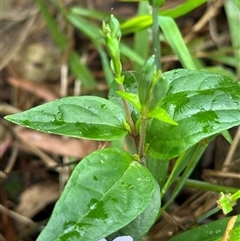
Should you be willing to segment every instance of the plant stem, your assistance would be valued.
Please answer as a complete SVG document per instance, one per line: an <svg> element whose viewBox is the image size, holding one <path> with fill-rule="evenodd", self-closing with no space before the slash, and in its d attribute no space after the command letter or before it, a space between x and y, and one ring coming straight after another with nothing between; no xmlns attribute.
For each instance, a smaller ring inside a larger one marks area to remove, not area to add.
<svg viewBox="0 0 240 241"><path fill-rule="evenodd" d="M137 134L137 132L133 121L131 115L128 105L126 100L122 98L123 103L126 115L127 121L130 127L132 136L135 137ZM119 84L119 88L121 92L122 91L125 92L123 84Z"/></svg>
<svg viewBox="0 0 240 241"><path fill-rule="evenodd" d="M142 117L141 129L140 134L140 139L138 149L138 154L141 160L145 159L144 158L144 147L146 135L147 119L146 117ZM144 161L143 164L145 164Z"/></svg>
<svg viewBox="0 0 240 241"><path fill-rule="evenodd" d="M195 188L199 190L204 190L214 192L226 192L226 190L230 193L235 194L238 190L238 189L233 187L222 185L220 185L212 183L208 183L206 182L189 179L188 178L185 182L184 186L187 187ZM177 178L174 183L177 184L179 182L179 178Z"/></svg>
<svg viewBox="0 0 240 241"><path fill-rule="evenodd" d="M159 33L158 18L158 8L153 8L152 14L153 24L152 30L153 46L153 50L155 57L155 62L157 69L157 70L161 69L161 62L160 60L161 52L159 40L159 36L160 32Z"/></svg>

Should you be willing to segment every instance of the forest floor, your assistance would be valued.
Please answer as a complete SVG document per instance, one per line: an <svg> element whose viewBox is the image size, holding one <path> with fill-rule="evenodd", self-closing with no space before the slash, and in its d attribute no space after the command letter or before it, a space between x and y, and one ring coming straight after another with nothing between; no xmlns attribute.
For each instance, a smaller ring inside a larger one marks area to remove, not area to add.
<svg viewBox="0 0 240 241"><path fill-rule="evenodd" d="M93 75L97 82L94 88L89 89L84 86L69 72L66 79L62 78L64 63L64 57L58 47L52 39L46 25L37 8L31 0L11 1L5 5L3 0L1 32L1 45L2 53L0 82L0 106L1 114L0 129L1 181L0 194L1 216L0 241L10 241L19 240L30 241L35 240L39 233L45 220L51 215L52 209L72 171L70 163L76 163L90 153L109 144L100 142L63 137L39 132L14 125L6 121L3 117L8 114L16 113L63 96L69 96L74 94L81 95L85 94L92 95L107 96L108 86L105 80L98 52L86 36L73 29L72 38L75 50L80 54L82 59ZM228 24L222 1L209 1L209 4L205 4L175 20L185 40L192 49L192 53L209 67L221 66L234 75L235 70L231 63L221 61L225 55L232 56ZM200 216L216 206L216 200L220 194L193 189L186 186L181 192L167 213L153 227L146 240L161 241L167 240L173 235L186 229L189 223L193 222ZM190 179L200 180L227 185L239 188L240 176L239 178L240 151L239 146L234 150L220 134L209 146ZM114 14L124 20L136 15L137 3L125 3L110 1L93 1L65 0L66 8L75 5L102 11L108 14ZM174 53L163 50L168 48L164 42L162 46L164 56L162 61L163 71L181 67ZM240 133L237 128L232 128L230 132L235 142L239 145ZM169 0L163 9L173 8L185 1L180 0L174 1ZM224 215L220 212L205 221L220 219ZM126 61L124 68L129 69L133 68L133 64ZM52 10L61 27L61 16ZM130 35L123 37L124 41L129 42L134 36ZM240 208L238 204L234 210L235 214L240 212ZM95 21L97 25L101 28L101 21ZM216 58L208 58L213 52ZM212 7L213 2L220 2L216 6Z"/></svg>

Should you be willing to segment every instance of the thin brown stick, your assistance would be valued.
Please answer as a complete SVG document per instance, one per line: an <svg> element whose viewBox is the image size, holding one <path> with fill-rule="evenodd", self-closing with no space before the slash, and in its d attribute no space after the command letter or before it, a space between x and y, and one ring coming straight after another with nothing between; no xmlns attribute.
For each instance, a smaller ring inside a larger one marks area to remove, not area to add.
<svg viewBox="0 0 240 241"><path fill-rule="evenodd" d="M236 221L237 217L238 216L233 216L229 221L227 225L226 229L222 238L221 241L229 241L229 237L230 233L232 230Z"/></svg>

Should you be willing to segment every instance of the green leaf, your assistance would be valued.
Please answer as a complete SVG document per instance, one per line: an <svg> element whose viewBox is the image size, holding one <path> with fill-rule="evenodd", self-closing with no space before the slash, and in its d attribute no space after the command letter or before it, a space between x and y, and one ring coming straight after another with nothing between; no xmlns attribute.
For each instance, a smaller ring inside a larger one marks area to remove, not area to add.
<svg viewBox="0 0 240 241"><path fill-rule="evenodd" d="M162 188L162 196L166 194L167 191L174 181L176 181L176 180L180 174L185 169L188 164L193 158L199 160L198 155L195 155L199 153L199 152L196 152L199 150L199 146L201 145L197 144L199 145L195 145L187 150L187 151L183 153L177 158L175 163L169 175L167 180ZM201 156L202 153L200 151L200 156Z"/></svg>
<svg viewBox="0 0 240 241"><path fill-rule="evenodd" d="M121 236L128 235L132 237L134 241L139 241L148 231L154 223L158 214L160 207L161 203L160 196L160 189L158 184L156 180L155 182L155 189L150 202L144 211L139 215L131 222L126 226L109 237L108 236L108 240L112 241L115 237Z"/></svg>
<svg viewBox="0 0 240 241"><path fill-rule="evenodd" d="M152 24L152 16L148 14L144 14L146 15L142 15L133 17L122 23L121 27L123 34L127 34L137 32L141 30L145 29L151 26ZM180 17L188 13L205 3L208 0L200 0L196 1L188 0L174 8L171 9L161 10L159 15L174 18ZM234 0L238 2L240 1L238 0Z"/></svg>
<svg viewBox="0 0 240 241"><path fill-rule="evenodd" d="M125 226L138 216L148 205L154 192L155 186L155 181L147 169L139 163L132 160L132 157L126 152L116 148L110 148L94 152L81 161L74 170L60 198L55 207L52 215L47 225L36 241L44 241L48 240L55 241L95 241L109 235Z"/></svg>
<svg viewBox="0 0 240 241"><path fill-rule="evenodd" d="M230 233L229 236L229 241L239 241L240 227L240 226L236 226L238 227L233 228ZM222 241L220 239L216 241Z"/></svg>
<svg viewBox="0 0 240 241"><path fill-rule="evenodd" d="M149 122L146 141L148 152L154 157L164 160L168 160L177 156L204 138L205 138L240 124L240 84L236 81L234 81L227 77L219 74L192 70L181 69L163 73L170 82L170 89L163 101L161 108L165 109L167 113L179 124L176 126L168 124L155 119Z"/></svg>
<svg viewBox="0 0 240 241"><path fill-rule="evenodd" d="M156 108L152 111L148 113L148 117L153 118L155 118L159 120L173 125L177 125L177 122L174 121L164 109L158 107Z"/></svg>
<svg viewBox="0 0 240 241"><path fill-rule="evenodd" d="M76 97L68 97L56 100L31 109L24 112L4 117L8 120L14 123L33 129L39 130L45 132L62 135L73 137L97 140L112 140L124 137L128 133L124 128L122 124L125 119L124 113L120 107L108 100L94 96L80 96Z"/></svg>
<svg viewBox="0 0 240 241"><path fill-rule="evenodd" d="M139 101L138 95L136 94L126 92L120 91L116 91L117 94L121 97L125 99L130 103L137 109L139 110L141 109L141 105Z"/></svg>
<svg viewBox="0 0 240 241"><path fill-rule="evenodd" d="M227 224L230 219L231 218L226 218L219 220L206 224L200 226L200 227L189 230L171 238L167 241L215 241L219 240L220 241L224 233L227 226ZM230 236L229 241L232 241L239 240L240 217L240 215L238 215L234 227L235 227L230 234ZM235 240L235 237L239 237L237 238Z"/></svg>
<svg viewBox="0 0 240 241"><path fill-rule="evenodd" d="M148 155L145 157L148 170L149 170L158 183L161 188L161 190L166 181L166 178L168 174L169 168L169 162L162 161L158 159L154 158L149 155Z"/></svg>
<svg viewBox="0 0 240 241"><path fill-rule="evenodd" d="M138 94L137 85L136 79L137 75L135 72L128 71L126 72L122 72L122 74L124 77L124 81L123 83L125 91L129 93ZM108 95L109 100L121 107L124 112L124 107L123 105L122 98L115 92L119 91L119 87L117 83L114 80L111 84L110 89ZM132 111L133 110L133 106L131 105L129 105L129 109Z"/></svg>
<svg viewBox="0 0 240 241"><path fill-rule="evenodd" d="M141 30L145 29L151 26L152 24L152 16L150 15L143 15L139 16L133 17L126 21L121 24L121 28L123 36L125 34L127 34L137 32Z"/></svg>
<svg viewBox="0 0 240 241"><path fill-rule="evenodd" d="M200 0L196 1L188 0L178 5L178 6L174 8L168 9L161 11L161 15L164 16L172 17L173 18L177 18L181 16L185 15L200 6L207 2L207 0Z"/></svg>
<svg viewBox="0 0 240 241"><path fill-rule="evenodd" d="M183 158L177 160L177 167L172 170L171 175L168 180L165 186L164 187L165 191L171 183L174 177L186 163L187 159L190 161L188 163L180 178L176 184L172 192L171 193L170 197L166 204L161 208L160 215L166 209L177 196L181 190L185 183L187 179L191 174L199 161L202 155L211 141L216 137L213 135L199 142L190 148L188 150L185 154ZM193 155L189 158L189 153L193 153ZM185 163L181 164L181 160ZM162 193L164 196L164 189Z"/></svg>
<svg viewBox="0 0 240 241"><path fill-rule="evenodd" d="M228 141L231 146L233 142L233 141L231 136L228 130L224 130L222 131L221 132L222 136Z"/></svg>
<svg viewBox="0 0 240 241"><path fill-rule="evenodd" d="M178 56L179 60L184 68L191 69L195 70L196 68L195 64L189 51L178 28L176 24L172 18L167 17L163 16L159 16L159 25L163 32L167 41L173 50L176 54Z"/></svg>

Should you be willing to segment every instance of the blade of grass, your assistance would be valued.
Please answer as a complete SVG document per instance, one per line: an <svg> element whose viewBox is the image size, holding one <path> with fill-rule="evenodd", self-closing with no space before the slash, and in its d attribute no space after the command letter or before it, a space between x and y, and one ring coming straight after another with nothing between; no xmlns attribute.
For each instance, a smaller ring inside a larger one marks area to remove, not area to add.
<svg viewBox="0 0 240 241"><path fill-rule="evenodd" d="M236 79L236 75L234 74L232 70L224 68L223 66L211 66L209 67L201 68L201 70L203 70L211 72L219 73L223 75L227 76L232 79Z"/></svg>
<svg viewBox="0 0 240 241"><path fill-rule="evenodd" d="M198 143L197 145L195 145L189 149L181 155L180 155L176 161L172 170L163 188L162 189L161 194L162 198L166 193L169 188L174 182L181 172L182 172L189 162L189 161L193 155L196 151L197 146L198 148Z"/></svg>
<svg viewBox="0 0 240 241"><path fill-rule="evenodd" d="M185 43L177 26L173 19L168 17L160 16L159 19L159 25L164 33L165 37L173 50L178 57L183 67L189 69L196 69L193 59Z"/></svg>
<svg viewBox="0 0 240 241"><path fill-rule="evenodd" d="M152 17L149 15L144 15L140 16L134 17L126 21L121 24L121 30L123 35L130 34L128 33L133 33L147 28L151 26L152 24Z"/></svg>
<svg viewBox="0 0 240 241"><path fill-rule="evenodd" d="M93 43L96 47L101 44L105 46L105 42L98 27L82 18L78 15L69 11L66 15L66 17L73 25L87 36ZM142 65L143 64L145 60L137 53L131 48L122 42L120 42L120 48L121 54L125 55L127 57L140 65ZM101 52L100 55L102 54Z"/></svg>
<svg viewBox="0 0 240 241"><path fill-rule="evenodd" d="M236 3L238 8L240 9L240 0L235 0L235 4Z"/></svg>
<svg viewBox="0 0 240 241"><path fill-rule="evenodd" d="M179 180L179 181L176 185L168 201L161 209L159 215L161 215L164 210L169 206L176 197L184 185L187 179L190 175L197 164L202 155L206 148L209 144L215 137L215 134L213 137L207 138L203 140L192 148L196 150L195 151L190 159L188 164Z"/></svg>
<svg viewBox="0 0 240 241"><path fill-rule="evenodd" d="M131 60L140 65L143 65L145 61L145 59L136 52L130 47L126 44L125 44L122 42L120 42L120 48L121 54L122 54L127 57Z"/></svg>
<svg viewBox="0 0 240 241"><path fill-rule="evenodd" d="M209 59L217 61L219 63L221 63L232 67L238 69L239 62L236 61L236 58L234 58L231 56L222 56L224 55L219 56L215 55L217 56L210 56ZM237 51L236 49L235 54Z"/></svg>
<svg viewBox="0 0 240 241"><path fill-rule="evenodd" d="M161 69L161 47L160 43L159 38L160 33L158 23L158 8L153 8L152 13L153 24L152 28L152 32L153 50L155 57L155 63L158 71L159 70Z"/></svg>
<svg viewBox="0 0 240 241"><path fill-rule="evenodd" d="M181 4L176 7L171 9L167 9L163 11L161 11L161 15L164 16L172 17L173 18L177 18L181 16L185 15L203 4L207 2L207 0L200 0L196 1L190 0L188 0Z"/></svg>
<svg viewBox="0 0 240 241"><path fill-rule="evenodd" d="M97 46L97 49L101 59L102 66L104 73L104 75L106 79L106 81L110 87L111 82L115 79L114 78L113 73L111 69L109 64L110 60L109 60L108 56L101 46Z"/></svg>
<svg viewBox="0 0 240 241"><path fill-rule="evenodd" d="M149 15L143 15L141 16L137 16L130 19L122 23L121 27L123 35L139 31L149 27L152 25L152 17ZM191 0L187 0L182 4L176 7L177 8L162 10L161 12L161 16L166 16L174 18L180 17L195 9L203 4L207 2L207 0L201 0L195 1Z"/></svg>
<svg viewBox="0 0 240 241"><path fill-rule="evenodd" d="M104 19L109 17L109 14L105 13L95 10L89 9L78 7L75 6L70 9L70 13L71 12L75 14L77 14L81 16L89 18L98 20L102 21Z"/></svg>
<svg viewBox="0 0 240 241"><path fill-rule="evenodd" d="M76 14L71 11L68 11L65 15L69 22L83 33L89 38L93 41L99 41L103 40L101 35L100 28L92 23L83 18Z"/></svg>
<svg viewBox="0 0 240 241"><path fill-rule="evenodd" d="M137 31L134 35L133 44L133 48L136 53L144 59L147 59L148 54L149 46L148 38L149 34L147 29L143 29L145 30ZM141 2L138 7L138 11L137 15L147 14L148 12L148 2ZM135 62L134 68L135 70L139 70L141 66L137 63Z"/></svg>
<svg viewBox="0 0 240 241"><path fill-rule="evenodd" d="M61 49L63 49L65 48L67 44L67 40L64 35L63 35L59 29L59 28L56 22L52 16L51 15L48 9L45 4L44 4L42 0L36 0L36 2L39 8L41 13L44 18L51 33L53 38L57 44L58 44Z"/></svg>
<svg viewBox="0 0 240 241"><path fill-rule="evenodd" d="M238 79L240 79L240 29L240 12L237 5L235 1L229 0L225 0L224 2L224 6L227 17L230 33L232 44L232 45L235 50L234 56L235 60L235 63L237 63L236 70Z"/></svg>
<svg viewBox="0 0 240 241"><path fill-rule="evenodd" d="M60 31L56 22L48 10L48 9L42 0L36 0L36 2L40 10L40 11L46 22L50 32L54 40L58 45L63 52L67 46L67 38L65 38L64 34ZM72 72L75 76L77 79L81 80L82 84L86 86L94 86L96 82L95 81L87 67L81 62L81 59L78 53L74 51L72 51L69 57L69 65Z"/></svg>
<svg viewBox="0 0 240 241"><path fill-rule="evenodd" d="M109 86L114 78L111 68L110 68L108 56L104 50L103 51L102 45L105 44L102 36L98 26L96 26L93 24L88 22L77 14L76 13L76 11L72 11L75 9L71 9L66 15L66 17L69 21L72 24L89 38L95 46L100 56L103 69L104 73L104 75Z"/></svg>

